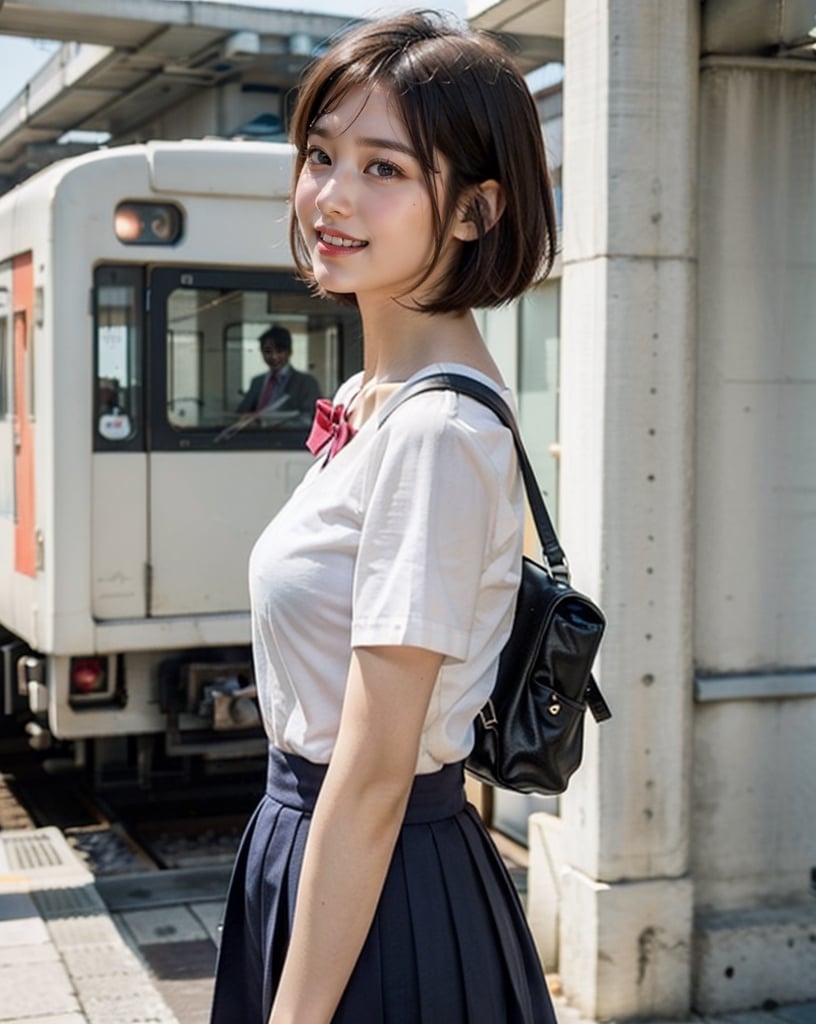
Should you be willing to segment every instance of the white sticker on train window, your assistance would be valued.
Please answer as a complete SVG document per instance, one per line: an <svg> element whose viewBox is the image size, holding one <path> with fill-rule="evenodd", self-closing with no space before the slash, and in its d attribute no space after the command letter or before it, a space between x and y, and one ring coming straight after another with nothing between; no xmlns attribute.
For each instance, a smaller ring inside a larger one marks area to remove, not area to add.
<svg viewBox="0 0 816 1024"><path fill-rule="evenodd" d="M99 422L98 427L100 436L110 441L120 441L127 440L131 435L132 431L130 417L126 414L104 414L99 417Z"/></svg>
<svg viewBox="0 0 816 1024"><path fill-rule="evenodd" d="M128 325L99 326L97 335L98 345L98 376L115 379L121 384L127 380L128 374Z"/></svg>

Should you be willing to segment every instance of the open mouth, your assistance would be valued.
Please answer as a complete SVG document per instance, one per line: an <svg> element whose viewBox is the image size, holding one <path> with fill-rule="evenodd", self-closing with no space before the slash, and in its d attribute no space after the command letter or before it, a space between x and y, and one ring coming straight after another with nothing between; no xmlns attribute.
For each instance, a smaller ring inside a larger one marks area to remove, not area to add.
<svg viewBox="0 0 816 1024"><path fill-rule="evenodd" d="M318 231L317 234L319 241L326 245L341 248L360 248L365 247L368 243L364 241L356 240L349 237L336 235L328 232Z"/></svg>

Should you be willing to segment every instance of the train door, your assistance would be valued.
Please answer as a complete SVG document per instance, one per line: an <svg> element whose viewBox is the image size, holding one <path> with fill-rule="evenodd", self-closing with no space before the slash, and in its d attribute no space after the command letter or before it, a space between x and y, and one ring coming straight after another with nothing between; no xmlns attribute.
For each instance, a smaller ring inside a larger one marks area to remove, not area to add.
<svg viewBox="0 0 816 1024"><path fill-rule="evenodd" d="M149 613L154 616L240 612L248 609L247 562L254 541L300 480L312 460L304 447L317 395L331 395L343 375L359 367L360 351L356 314L314 298L290 273L196 270L162 267L153 269L149 281L148 517ZM263 356L259 338L272 327L290 343L284 391L259 410L257 401L271 371Z"/></svg>
<svg viewBox="0 0 816 1024"><path fill-rule="evenodd" d="M33 266L31 252L13 257L12 266L13 362L14 426L15 555L14 562L16 572L32 577L36 575L35 505L34 380Z"/></svg>
<svg viewBox="0 0 816 1024"><path fill-rule="evenodd" d="M147 612L148 505L144 373L145 352L144 309L145 301L144 270L137 266L99 266L94 272L95 334L91 534L92 542L92 612L97 620L144 618Z"/></svg>
<svg viewBox="0 0 816 1024"><path fill-rule="evenodd" d="M12 270L10 262L0 264L0 523L13 524L15 517L14 483L13 364L13 326L11 305L12 301ZM1 538L0 562L9 567L12 563L11 552L6 550L7 529L4 525Z"/></svg>

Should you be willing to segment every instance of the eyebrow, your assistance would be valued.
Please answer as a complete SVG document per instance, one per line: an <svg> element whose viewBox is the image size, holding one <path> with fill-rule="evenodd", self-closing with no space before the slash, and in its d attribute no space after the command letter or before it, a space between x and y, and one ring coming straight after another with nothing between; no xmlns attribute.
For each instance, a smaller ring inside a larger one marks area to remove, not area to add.
<svg viewBox="0 0 816 1024"><path fill-rule="evenodd" d="M355 141L357 145L367 148L376 149L386 149L403 153L416 159L416 153L411 145L392 138L366 137L357 137ZM308 134L330 139L335 137L330 131L318 125L311 125Z"/></svg>

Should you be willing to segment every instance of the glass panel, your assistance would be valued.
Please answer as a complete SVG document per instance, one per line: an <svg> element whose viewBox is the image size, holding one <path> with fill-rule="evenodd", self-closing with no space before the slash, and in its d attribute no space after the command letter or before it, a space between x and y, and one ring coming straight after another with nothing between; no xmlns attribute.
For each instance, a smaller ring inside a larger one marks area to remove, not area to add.
<svg viewBox="0 0 816 1024"><path fill-rule="evenodd" d="M14 435L12 399L13 395L11 335L8 316L0 316L0 517L14 521ZM8 308L8 293L6 292L3 308ZM0 301L2 301L4 289L0 288Z"/></svg>
<svg viewBox="0 0 816 1024"><path fill-rule="evenodd" d="M142 378L141 335L141 280L113 280L108 283L97 282L96 295L96 349L95 436L101 447L131 446L141 428ZM109 272L109 278L125 277L125 273Z"/></svg>
<svg viewBox="0 0 816 1024"><path fill-rule="evenodd" d="M213 432L213 444L243 434L257 438L259 433L274 432L280 438L291 431L291 447L302 448L304 433L312 422L316 398L333 393L338 383L342 318L330 309L324 311L310 295L237 288L178 287L168 293L166 315L166 423L177 433Z"/></svg>
<svg viewBox="0 0 816 1024"><path fill-rule="evenodd" d="M0 421L9 417L9 395L11 390L10 373L10 357L8 339L8 317L0 317Z"/></svg>
<svg viewBox="0 0 816 1024"><path fill-rule="evenodd" d="M36 404L37 394L35 384L36 375L35 366L35 333L33 321L28 310L15 314L19 317L22 317L23 327L21 328L26 339L24 354L27 391L26 397L28 417L31 422L36 421Z"/></svg>
<svg viewBox="0 0 816 1024"><path fill-rule="evenodd" d="M555 524L557 517L558 448L558 408L559 282L553 278L526 295L521 304L521 328L519 362L519 402L520 422L528 454L538 481L545 495L549 511Z"/></svg>

